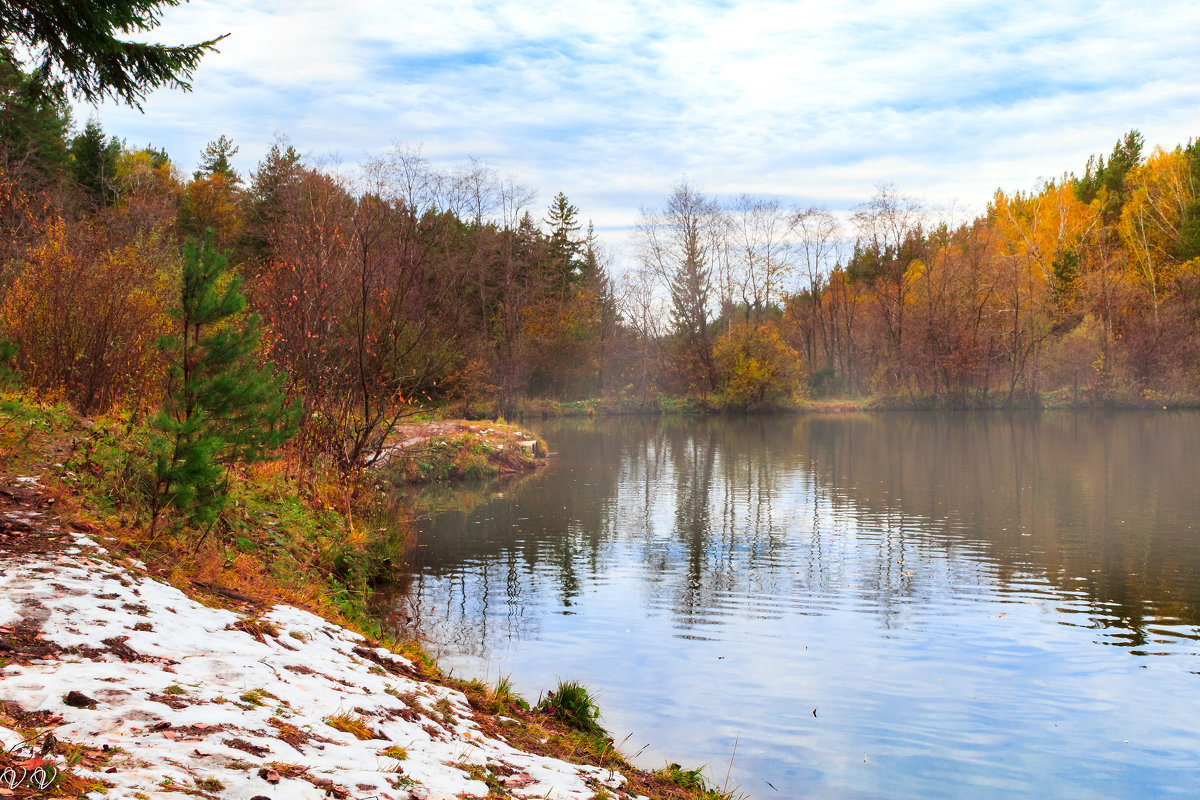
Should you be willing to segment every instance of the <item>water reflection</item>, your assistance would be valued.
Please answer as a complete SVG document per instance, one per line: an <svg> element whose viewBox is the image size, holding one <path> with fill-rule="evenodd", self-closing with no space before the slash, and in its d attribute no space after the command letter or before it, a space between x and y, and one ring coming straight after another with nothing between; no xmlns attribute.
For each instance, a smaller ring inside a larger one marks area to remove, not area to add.
<svg viewBox="0 0 1200 800"><path fill-rule="evenodd" d="M1167 793L1196 777L1199 727L1178 713L1195 702L1200 546L1195 533L1200 415L1156 414L933 415L907 414L726 420L634 419L557 423L541 431L559 455L550 470L477 507L442 512L425 521L408 575L389 597L384 615L405 632L418 632L446 664L475 674L512 672L519 688L532 696L561 677L579 678L603 690L607 725L650 741L645 763L656 767L664 757L722 764L740 741L734 775L753 796L796 796L934 796L970 792L998 796L1047 789L1066 796L1119 795L1149 787ZM1169 721L1147 710L1170 707Z"/></svg>
<svg viewBox="0 0 1200 800"><path fill-rule="evenodd" d="M797 445L813 455L812 469L829 485L845 488L844 512L878 519L908 519L937 527L932 541L944 548L964 547L996 570L996 580L1023 595L1030 575L1051 582L1076 606L1085 597L1105 627L1123 628L1136 642L1146 637L1148 620L1167 619L1194 626L1200 622L1200 539L1195 534L1200 427L1192 414L1056 414L1033 415L894 415L886 419L818 420L797 428Z"/></svg>

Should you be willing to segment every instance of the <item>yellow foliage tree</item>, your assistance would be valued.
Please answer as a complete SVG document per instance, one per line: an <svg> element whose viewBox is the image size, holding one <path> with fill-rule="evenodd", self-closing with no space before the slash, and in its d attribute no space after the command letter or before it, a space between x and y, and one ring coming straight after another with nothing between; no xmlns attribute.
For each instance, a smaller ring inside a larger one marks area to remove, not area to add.
<svg viewBox="0 0 1200 800"><path fill-rule="evenodd" d="M226 174L220 172L198 176L188 184L183 194L180 212L180 226L185 234L198 238L210 227L217 233L217 246L223 249L236 239L241 229L242 221L238 203L239 188Z"/></svg>
<svg viewBox="0 0 1200 800"><path fill-rule="evenodd" d="M1074 279L1063 267L1075 261L1085 239L1100 223L1100 200L1089 206L1078 199L1071 181L1046 182L1038 192L1008 195L998 191L994 197L989 218L995 230L995 256L992 262L997 271L995 296L1000 334L998 341L1008 366L1008 399L1022 384L1031 392L1037 392L1036 382L1041 351L1064 305L1062 294L1075 290Z"/></svg>
<svg viewBox="0 0 1200 800"><path fill-rule="evenodd" d="M1159 313L1164 293L1174 281L1180 265L1174 254L1187 209L1195 200L1198 192L1188 160L1179 148L1169 153L1157 148L1145 162L1131 170L1126 179L1129 197L1122 211L1119 227L1120 236L1129 251L1129 263L1150 297L1155 325L1160 325Z"/></svg>
<svg viewBox="0 0 1200 800"><path fill-rule="evenodd" d="M726 336L719 340L714 349L714 360L717 367L722 396L727 405L740 408L754 408L789 404L800 399L805 372L799 354L784 342L773 324L760 325L746 323L735 328Z"/></svg>

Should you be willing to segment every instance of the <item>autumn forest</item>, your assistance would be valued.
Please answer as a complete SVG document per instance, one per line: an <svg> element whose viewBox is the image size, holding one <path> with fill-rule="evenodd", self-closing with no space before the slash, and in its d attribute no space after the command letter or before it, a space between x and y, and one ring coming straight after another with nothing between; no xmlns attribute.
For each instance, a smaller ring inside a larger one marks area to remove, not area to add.
<svg viewBox="0 0 1200 800"><path fill-rule="evenodd" d="M715 410L782 408L825 398L868 398L880 406L1190 405L1200 390L1200 143L1150 149L1136 130L1122 136L1113 149L1028 192L997 191L984 213L968 221L950 221L888 184L841 217L821 208L790 208L774 197L709 195L684 182L666 189L660 206L640 211L627 268L620 269L581 212L562 192L547 203L479 161L444 171L403 145L354 170L304 159L282 139L247 176L231 166L238 145L220 135L204 149L195 172L184 171L188 155L129 145L91 121L73 134L66 105L25 91L31 78L12 68L3 77L0 178L0 340L7 371L29 385L61 393L86 414L118 405L153 408L166 391L168 368L159 339L174 332L182 243L212 230L263 329L257 359L278 369L288 397L303 409L302 436L348 468L376 454L393 425L415 408L437 406L512 415L531 403L591 399L617 411L679 406Z"/></svg>

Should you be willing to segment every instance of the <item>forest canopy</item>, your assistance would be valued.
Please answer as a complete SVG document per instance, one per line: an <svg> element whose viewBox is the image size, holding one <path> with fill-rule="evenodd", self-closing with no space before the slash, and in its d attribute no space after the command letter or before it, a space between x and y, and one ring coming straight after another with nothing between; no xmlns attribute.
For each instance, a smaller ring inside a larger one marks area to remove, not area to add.
<svg viewBox="0 0 1200 800"><path fill-rule="evenodd" d="M191 170L162 150L129 145L90 121L75 133L63 105L19 91L35 75L9 70L6 124L0 128L0 222L4 227L0 281L0 330L11 369L28 385L61 392L87 414L119 404L157 408L167 396L168 365L157 342L171 330L172 293L180 281L183 245L212 233L264 329L255 357L279 370L287 396L302 410L301 440L348 470L377 459L395 425L418 409L439 407L459 413L514 414L530 403L592 399L626 411L676 403L730 411L793 407L807 399L855 397L886 405L1008 406L1196 403L1200 384L1200 145L1148 149L1137 130L1059 178L1026 192L997 191L982 215L953 225L895 187L884 185L842 217L820 207L792 208L772 196L711 196L685 182L665 189L663 203L640 214L632 263L619 271L582 211L562 191L542 205L533 192L477 161L446 170L401 144L350 174L323 169L281 139L247 175L233 167L239 145L220 133L197 155Z"/></svg>

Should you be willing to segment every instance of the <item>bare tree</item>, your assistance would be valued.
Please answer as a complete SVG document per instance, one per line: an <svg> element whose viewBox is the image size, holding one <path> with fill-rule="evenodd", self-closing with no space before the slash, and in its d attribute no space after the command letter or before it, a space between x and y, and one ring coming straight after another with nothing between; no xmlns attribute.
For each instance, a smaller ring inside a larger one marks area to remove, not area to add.
<svg viewBox="0 0 1200 800"><path fill-rule="evenodd" d="M918 200L898 193L892 184L880 184L873 198L856 208L853 219L858 232L857 253L871 262L871 276L877 286L876 299L885 324L887 338L884 356L889 382L894 388L900 384L901 362L904 340L905 312L912 281L909 268L916 255L913 251L920 243L925 211Z"/></svg>
<svg viewBox="0 0 1200 800"><path fill-rule="evenodd" d="M538 229L527 209L536 196L532 190L510 177L501 182L498 198L499 228L497 232L495 262L490 268L494 289L494 307L487 317L492 327L491 335L500 385L498 408L501 414L508 416L515 414L517 399L524 381L524 349L523 326L526 310L532 305L542 288L543 278L536 269L541 254L535 251L538 239Z"/></svg>
<svg viewBox="0 0 1200 800"><path fill-rule="evenodd" d="M817 359L817 343L819 338L822 347L825 365L832 365L834 359L832 318L825 306L825 289L828 279L837 261L841 230L836 218L826 209L813 206L796 212L790 222L795 238L796 259L800 266L808 287L802 291L809 307L809 328L805 331L804 342L805 354L810 364L815 364Z"/></svg>
<svg viewBox="0 0 1200 800"><path fill-rule="evenodd" d="M856 207L853 219L861 239L881 249L890 249L897 253L911 233L922 225L925 214L920 201L912 197L899 194L893 184L883 183L876 186L876 194L868 201Z"/></svg>
<svg viewBox="0 0 1200 800"><path fill-rule="evenodd" d="M271 322L276 357L286 364L305 400L310 440L335 455L342 470L352 470L378 457L395 425L443 376L457 354L462 331L454 322L462 280L461 272L442 268L439 256L451 226L447 215L439 213L442 176L412 151L399 150L365 166L353 187L321 172L305 169L281 189L269 260L262 271L257 300Z"/></svg>
<svg viewBox="0 0 1200 800"><path fill-rule="evenodd" d="M782 294L784 282L794 269L796 257L793 224L794 216L783 208L777 198L763 198L742 194L735 201L729 214L729 224L732 241L731 254L739 277L740 293L747 320L761 318Z"/></svg>
<svg viewBox="0 0 1200 800"><path fill-rule="evenodd" d="M458 217L479 227L492 218L500 203L500 182L494 170L473 157L453 174L447 190L448 208Z"/></svg>
<svg viewBox="0 0 1200 800"><path fill-rule="evenodd" d="M707 390L716 387L716 370L713 362L710 329L710 297L713 289L712 270L724 247L724 218L718 204L682 180L672 190L662 211L643 209L638 227L643 265L659 278L670 298L676 333L683 341L686 355L699 369Z"/></svg>
<svg viewBox="0 0 1200 800"><path fill-rule="evenodd" d="M663 299L657 292L659 281L657 275L645 265L623 275L620 282L617 304L621 317L633 332L638 347L635 356L634 379L636 389L640 392L642 405L647 405L654 375L658 372L658 355L663 334L663 321L670 315Z"/></svg>
<svg viewBox="0 0 1200 800"><path fill-rule="evenodd" d="M449 205L446 200L447 189L451 182L448 176L433 168L418 148L397 141L391 150L382 157L366 164L363 171L363 189L369 193L377 193L381 199L400 206L411 216L418 217L431 210L444 210Z"/></svg>

